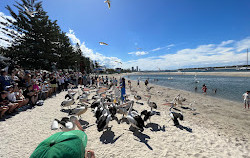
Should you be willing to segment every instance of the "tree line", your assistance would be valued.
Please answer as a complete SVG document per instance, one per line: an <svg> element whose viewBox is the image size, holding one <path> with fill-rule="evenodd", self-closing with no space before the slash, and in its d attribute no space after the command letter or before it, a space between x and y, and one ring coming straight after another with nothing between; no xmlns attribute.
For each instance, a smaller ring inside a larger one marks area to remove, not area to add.
<svg viewBox="0 0 250 158"><path fill-rule="evenodd" d="M2 17L7 22L0 22L1 32L10 38L6 39L2 38L0 39L12 44L6 48L1 48L0 50L1 54L5 56L10 58L23 68L30 69L37 69L52 70L53 68L62 69L69 69L67 68L75 69L89 73L99 64L91 60L83 55L79 44L73 46L65 32L64 33L58 25L56 20L52 21L44 10L42 6L42 2L35 0L22 0L19 2L16 1L13 5L17 10L17 13L14 12L12 8L8 5L6 7L13 19Z"/></svg>

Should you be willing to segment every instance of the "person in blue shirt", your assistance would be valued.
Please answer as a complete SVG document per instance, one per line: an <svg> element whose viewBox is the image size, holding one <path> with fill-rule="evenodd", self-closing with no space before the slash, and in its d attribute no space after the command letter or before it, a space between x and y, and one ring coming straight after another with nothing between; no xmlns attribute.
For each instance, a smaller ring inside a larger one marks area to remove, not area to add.
<svg viewBox="0 0 250 158"><path fill-rule="evenodd" d="M125 78L122 78L121 87L121 99L123 102L125 98L124 97L125 93L126 95L125 86Z"/></svg>
<svg viewBox="0 0 250 158"><path fill-rule="evenodd" d="M1 70L0 82L1 86L1 88L0 86L1 90L5 90L6 88L6 86L10 86L11 84L11 80L10 76L8 76L6 71L5 70Z"/></svg>

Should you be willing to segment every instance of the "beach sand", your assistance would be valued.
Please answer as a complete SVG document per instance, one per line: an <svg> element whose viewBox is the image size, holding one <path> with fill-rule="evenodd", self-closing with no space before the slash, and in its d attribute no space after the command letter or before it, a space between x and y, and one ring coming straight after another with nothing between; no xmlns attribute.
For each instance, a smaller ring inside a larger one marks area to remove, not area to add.
<svg viewBox="0 0 250 158"><path fill-rule="evenodd" d="M124 122L120 124L113 120L109 125L113 127L110 130L98 133L93 114L90 109L82 116L81 123L86 130L88 137L87 150L94 150L97 158L159 158L166 157L170 158L179 157L230 157L235 158L237 157L250 158L250 110L245 110L241 103L215 98L204 95L148 84L154 87L151 91L153 95L151 100L157 103L158 107L157 109L158 115L152 116L151 121L142 133L138 132L133 132L129 130L130 126ZM1 135L0 140L0 157L8 158L29 157L39 143L53 134L61 130L51 131L50 127L54 118L60 118L69 115L61 111L60 105L64 98L66 92L62 92L55 97L46 100L43 106L38 106L33 109L29 109L0 122L0 131ZM169 106L163 105L166 99L170 101L179 94L188 100L184 102L183 106L188 108L184 109L179 106L177 108L181 110L184 116L184 121L180 121L181 126L177 127L173 125L173 121L169 121ZM145 109L150 110L146 102L145 94L147 94L145 87L141 82L141 88L136 87L136 82L132 80L132 86L142 98L143 105L135 104L134 108L140 112ZM189 104L193 102L193 107L195 111L190 110ZM117 114L119 120L123 115ZM128 88L126 93L131 94ZM158 95L157 91L164 92ZM132 94L128 98L133 99Z"/></svg>

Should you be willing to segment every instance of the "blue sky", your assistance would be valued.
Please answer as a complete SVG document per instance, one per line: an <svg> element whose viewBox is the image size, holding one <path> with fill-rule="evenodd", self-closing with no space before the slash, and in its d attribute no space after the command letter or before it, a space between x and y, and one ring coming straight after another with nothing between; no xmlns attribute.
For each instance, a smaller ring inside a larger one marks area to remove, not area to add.
<svg viewBox="0 0 250 158"><path fill-rule="evenodd" d="M67 32L73 44L80 42L83 54L101 63L110 67L118 67L129 68L137 65L143 70L166 69L173 69L189 67L217 66L221 65L242 64L246 63L246 48L250 47L250 0L244 0L156 0L152 1L146 0L111 0L111 9L109 10L103 0L43 0L43 6L45 11L47 11L51 19L56 20L63 31ZM15 0L0 0L0 11L4 15L9 15L8 11L4 8L7 4L12 6ZM101 46L97 43L101 41L106 42L110 46ZM122 61L122 65L113 61Z"/></svg>

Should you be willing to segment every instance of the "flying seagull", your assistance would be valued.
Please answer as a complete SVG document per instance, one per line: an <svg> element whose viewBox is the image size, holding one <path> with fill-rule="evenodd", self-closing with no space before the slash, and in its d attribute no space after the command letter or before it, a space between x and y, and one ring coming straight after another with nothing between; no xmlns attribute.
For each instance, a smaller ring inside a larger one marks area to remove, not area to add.
<svg viewBox="0 0 250 158"><path fill-rule="evenodd" d="M33 15L39 12L35 11L31 11L24 5L25 12L31 17L33 18L35 15Z"/></svg>
<svg viewBox="0 0 250 158"><path fill-rule="evenodd" d="M122 62L116 61L115 62L122 64Z"/></svg>
<svg viewBox="0 0 250 158"><path fill-rule="evenodd" d="M108 8L110 9L111 4L110 3L111 1L110 0L107 0L103 2L108 4Z"/></svg>
<svg viewBox="0 0 250 158"><path fill-rule="evenodd" d="M109 45L107 43L103 42L99 42L100 45Z"/></svg>

